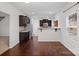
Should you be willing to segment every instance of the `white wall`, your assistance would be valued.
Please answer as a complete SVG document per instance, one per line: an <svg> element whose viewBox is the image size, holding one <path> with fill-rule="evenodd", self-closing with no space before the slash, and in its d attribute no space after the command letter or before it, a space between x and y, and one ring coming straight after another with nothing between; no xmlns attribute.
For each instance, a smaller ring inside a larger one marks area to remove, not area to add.
<svg viewBox="0 0 79 59"><path fill-rule="evenodd" d="M32 29L34 31L32 32L32 36L38 36L38 32L39 24L39 20L38 16L34 16L32 17L31 18Z"/></svg>
<svg viewBox="0 0 79 59"><path fill-rule="evenodd" d="M0 36L9 36L9 16L5 16L5 18L1 21L0 22Z"/></svg>
<svg viewBox="0 0 79 59"><path fill-rule="evenodd" d="M62 39L60 40L62 44L63 44L70 50L74 53L74 54L79 55L79 39L78 41L79 38L79 20L76 22L78 22L78 26L77 29L78 29L77 33L78 35L76 36L70 36L67 31L66 22L67 19L66 19L68 15L69 15L77 10L78 18L76 19L79 19L79 9L79 5L76 6L70 9L64 13L62 12L57 15L61 22L61 28L62 26L61 31L62 37L61 35Z"/></svg>
<svg viewBox="0 0 79 59"><path fill-rule="evenodd" d="M48 16L44 17L38 16L33 16L32 18L31 16L31 21L33 29L32 37L33 36L38 36L38 41L59 41L61 38L60 33L61 35L60 31L59 29L56 33L55 30L52 29L44 30L42 32L37 28L40 28L39 21L42 20L42 19L47 17ZM49 18L47 19L51 20L55 20L52 18L53 19Z"/></svg>
<svg viewBox="0 0 79 59"><path fill-rule="evenodd" d="M9 43L10 48L14 47L19 41L19 19L18 15L23 14L22 12L18 10L14 7L8 3L6 2L0 2L0 11L4 12L10 15L9 22L9 36L10 36L9 40L10 38L9 42L10 44Z"/></svg>

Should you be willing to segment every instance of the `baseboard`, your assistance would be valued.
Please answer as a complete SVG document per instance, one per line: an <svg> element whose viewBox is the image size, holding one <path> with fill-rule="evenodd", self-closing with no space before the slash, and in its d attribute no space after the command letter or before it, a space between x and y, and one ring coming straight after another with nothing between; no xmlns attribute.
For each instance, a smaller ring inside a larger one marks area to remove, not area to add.
<svg viewBox="0 0 79 59"><path fill-rule="evenodd" d="M57 40L38 40L38 42L60 42Z"/></svg>
<svg viewBox="0 0 79 59"><path fill-rule="evenodd" d="M0 55L7 51L8 50L10 49L8 48L4 49L4 50L0 52Z"/></svg>
<svg viewBox="0 0 79 59"><path fill-rule="evenodd" d="M75 51L66 45L64 42L60 41L60 43L64 45L67 49L71 51L75 56L79 56L79 53Z"/></svg>
<svg viewBox="0 0 79 59"><path fill-rule="evenodd" d="M10 49L16 46L19 42L18 40L18 42L8 48Z"/></svg>

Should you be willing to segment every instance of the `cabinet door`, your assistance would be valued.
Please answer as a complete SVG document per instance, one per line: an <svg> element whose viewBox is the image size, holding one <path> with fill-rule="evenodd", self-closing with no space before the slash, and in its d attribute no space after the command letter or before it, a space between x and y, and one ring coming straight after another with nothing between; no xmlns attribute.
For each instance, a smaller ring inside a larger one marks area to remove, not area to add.
<svg viewBox="0 0 79 59"><path fill-rule="evenodd" d="M29 32L20 32L19 35L20 40L19 38L20 42L21 42L25 41L26 43L29 39Z"/></svg>
<svg viewBox="0 0 79 59"><path fill-rule="evenodd" d="M27 19L27 24L30 24L30 20L28 16Z"/></svg>
<svg viewBox="0 0 79 59"><path fill-rule="evenodd" d="M24 41L24 37L25 39L24 34L23 32L22 32L19 33L19 38L20 42Z"/></svg>
<svg viewBox="0 0 79 59"><path fill-rule="evenodd" d="M25 18L24 22L27 26L27 16L25 16Z"/></svg>
<svg viewBox="0 0 79 59"><path fill-rule="evenodd" d="M19 26L26 26L25 19L24 15L19 15Z"/></svg>
<svg viewBox="0 0 79 59"><path fill-rule="evenodd" d="M25 32L25 38L27 42L29 39L29 32L27 32L26 34Z"/></svg>
<svg viewBox="0 0 79 59"><path fill-rule="evenodd" d="M51 20L48 20L48 26L52 27L51 26Z"/></svg>
<svg viewBox="0 0 79 59"><path fill-rule="evenodd" d="M30 20L29 17L25 16L25 22L26 24L30 24Z"/></svg>
<svg viewBox="0 0 79 59"><path fill-rule="evenodd" d="M40 27L44 26L43 25L43 21L41 19L40 21Z"/></svg>

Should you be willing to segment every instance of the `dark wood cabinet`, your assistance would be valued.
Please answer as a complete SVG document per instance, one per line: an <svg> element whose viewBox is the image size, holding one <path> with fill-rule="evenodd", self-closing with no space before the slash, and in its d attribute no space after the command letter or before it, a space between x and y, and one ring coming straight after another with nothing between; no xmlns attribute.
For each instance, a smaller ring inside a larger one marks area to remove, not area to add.
<svg viewBox="0 0 79 59"><path fill-rule="evenodd" d="M25 16L26 23L29 24L30 24L30 21L29 17Z"/></svg>
<svg viewBox="0 0 79 59"><path fill-rule="evenodd" d="M40 27L44 26L43 25L43 21L41 19L40 21Z"/></svg>
<svg viewBox="0 0 79 59"><path fill-rule="evenodd" d="M52 25L52 24L51 20L48 20L48 26L51 27Z"/></svg>
<svg viewBox="0 0 79 59"><path fill-rule="evenodd" d="M47 23L50 28L52 24L51 20L45 19L41 20L40 21L40 27L43 27L43 24L46 23Z"/></svg>
<svg viewBox="0 0 79 59"><path fill-rule="evenodd" d="M23 15L19 15L19 26L23 26L26 27L28 23L29 24L30 24L30 20L29 17Z"/></svg>
<svg viewBox="0 0 79 59"><path fill-rule="evenodd" d="M19 37L20 43L23 42L27 42L29 39L30 32L19 32Z"/></svg>
<svg viewBox="0 0 79 59"><path fill-rule="evenodd" d="M19 15L19 26L27 26L26 17L23 15Z"/></svg>

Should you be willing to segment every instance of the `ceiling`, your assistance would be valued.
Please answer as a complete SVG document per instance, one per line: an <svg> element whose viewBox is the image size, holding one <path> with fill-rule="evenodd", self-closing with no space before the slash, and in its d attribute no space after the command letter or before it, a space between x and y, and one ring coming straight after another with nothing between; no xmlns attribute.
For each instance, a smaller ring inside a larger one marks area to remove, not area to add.
<svg viewBox="0 0 79 59"><path fill-rule="evenodd" d="M30 16L41 16L39 17L46 16L54 16L55 15L63 9L64 7L65 6L69 3L67 2L33 2L29 3L21 2L10 2L10 4L11 4L26 14Z"/></svg>

